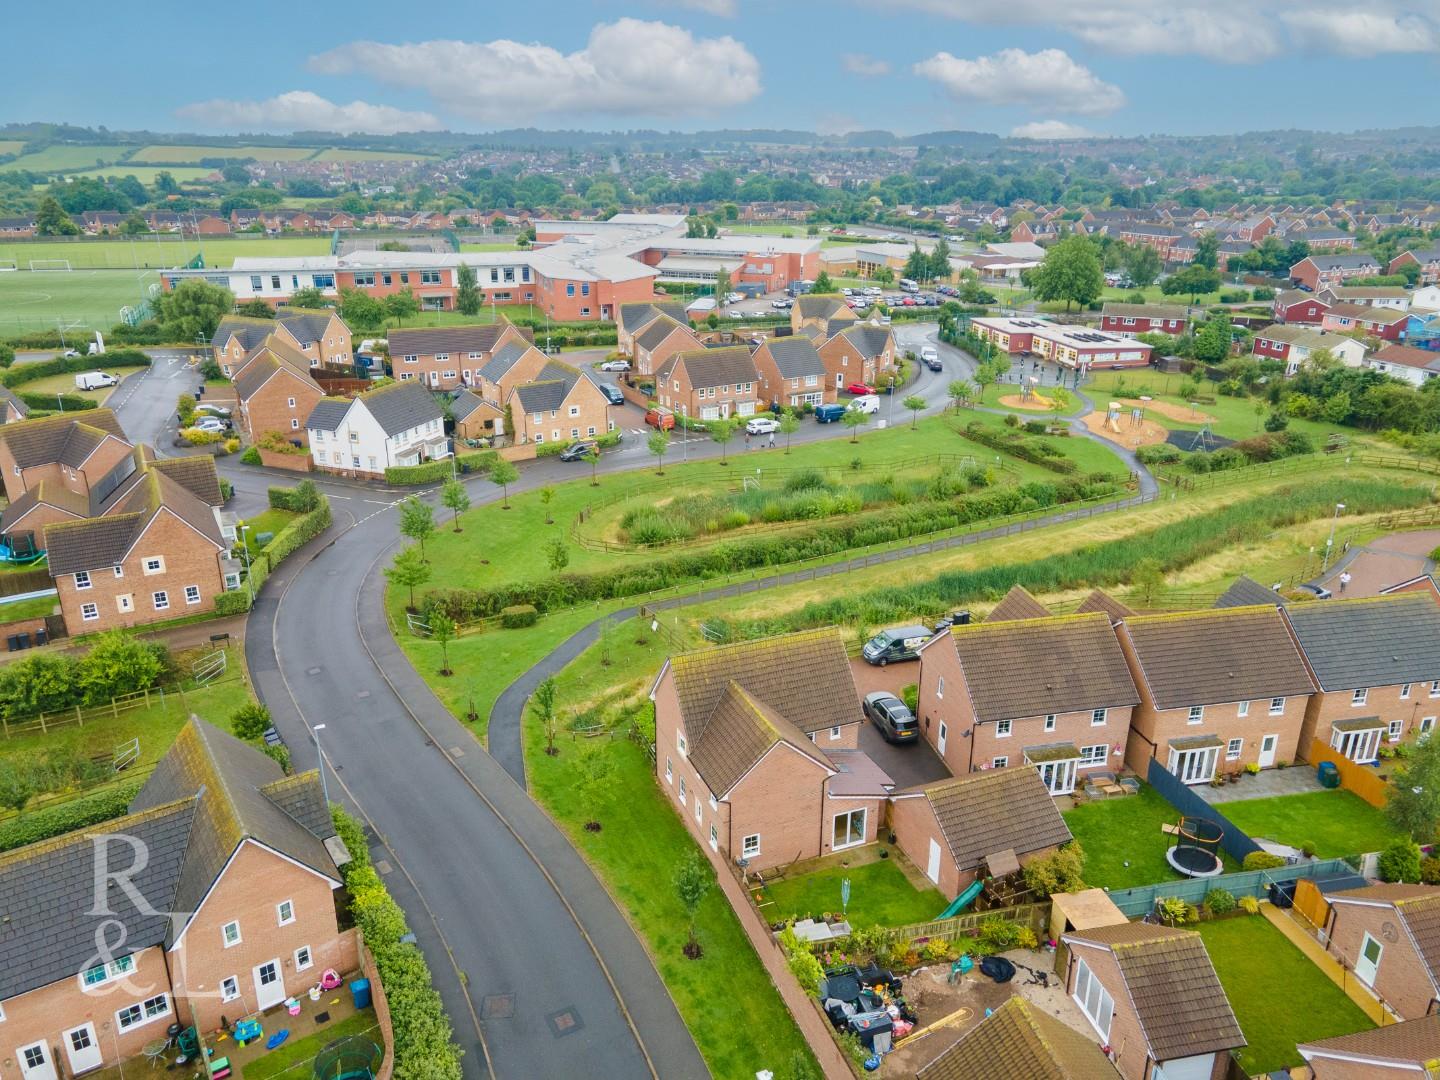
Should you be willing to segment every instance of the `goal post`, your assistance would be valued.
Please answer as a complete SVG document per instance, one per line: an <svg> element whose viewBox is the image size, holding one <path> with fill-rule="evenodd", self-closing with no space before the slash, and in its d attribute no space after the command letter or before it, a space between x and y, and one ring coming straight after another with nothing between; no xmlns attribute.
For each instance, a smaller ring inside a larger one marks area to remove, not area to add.
<svg viewBox="0 0 1440 1080"><path fill-rule="evenodd" d="M33 272L68 272L73 270L69 259L34 259L29 261L29 269Z"/></svg>
<svg viewBox="0 0 1440 1080"><path fill-rule="evenodd" d="M18 270L18 265L15 260L5 259L0 259L0 272L12 272Z"/></svg>

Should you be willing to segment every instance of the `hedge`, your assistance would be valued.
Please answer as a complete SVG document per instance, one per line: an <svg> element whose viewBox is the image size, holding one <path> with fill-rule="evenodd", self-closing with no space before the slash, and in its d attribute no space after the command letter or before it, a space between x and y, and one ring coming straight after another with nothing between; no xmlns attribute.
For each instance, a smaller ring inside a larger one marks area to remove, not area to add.
<svg viewBox="0 0 1440 1080"><path fill-rule="evenodd" d="M461 1080L461 1049L453 1042L453 1030L423 954L416 945L401 940L411 933L404 915L370 862L361 825L337 805L331 809L336 830L352 856L341 871L349 896L350 909L366 946L373 955L389 1009L393 1028L394 1076L399 1080Z"/></svg>
<svg viewBox="0 0 1440 1080"><path fill-rule="evenodd" d="M273 508L300 513L308 513L316 509L320 502L320 494L313 481L304 480L292 488L271 486L267 493L269 505Z"/></svg>
<svg viewBox="0 0 1440 1080"><path fill-rule="evenodd" d="M225 591L216 597L214 608L216 614L222 616L229 616L247 613L250 607L250 597L247 589Z"/></svg>
<svg viewBox="0 0 1440 1080"><path fill-rule="evenodd" d="M55 411L76 412L98 408L98 402L92 399L66 393L52 395L21 391L15 395L30 408Z"/></svg>
<svg viewBox="0 0 1440 1080"><path fill-rule="evenodd" d="M973 421L960 433L965 437L990 448L1058 473L1071 474L1078 470L1077 462L1059 455L1057 451L1043 443L1034 443L1024 438L1004 435L987 428L981 422Z"/></svg>
<svg viewBox="0 0 1440 1080"><path fill-rule="evenodd" d="M278 532L267 547L251 563L249 574L251 592L258 593L264 582L277 564L328 528L332 521L331 509L327 498L317 492L317 504L315 509L293 520Z"/></svg>
<svg viewBox="0 0 1440 1080"><path fill-rule="evenodd" d="M64 834L124 815L128 812L130 804L143 785L144 780L136 779L83 796L52 807L36 809L0 825L0 851L6 851Z"/></svg>
<svg viewBox="0 0 1440 1080"><path fill-rule="evenodd" d="M137 350L115 350L98 355L67 358L62 357L10 367L0 374L0 384L12 388L50 376L87 371L99 368L146 367L151 366L151 360L146 354Z"/></svg>
<svg viewBox="0 0 1440 1080"><path fill-rule="evenodd" d="M533 626L538 622L538 610L533 604L521 604L503 608L500 614L502 627L509 629L522 628Z"/></svg>
<svg viewBox="0 0 1440 1080"><path fill-rule="evenodd" d="M498 456L495 451L482 451L474 454L455 455L454 466L449 458L426 462L412 466L392 466L385 469L384 478L387 483L399 486L411 486L441 481L451 478L453 470L467 474L488 472Z"/></svg>

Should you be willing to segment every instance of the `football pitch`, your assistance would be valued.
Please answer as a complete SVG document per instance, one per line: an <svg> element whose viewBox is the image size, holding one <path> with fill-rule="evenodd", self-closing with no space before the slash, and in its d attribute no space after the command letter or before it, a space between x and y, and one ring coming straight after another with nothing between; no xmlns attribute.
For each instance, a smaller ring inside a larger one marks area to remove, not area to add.
<svg viewBox="0 0 1440 1080"><path fill-rule="evenodd" d="M69 272L0 272L0 340L24 334L55 328L57 324L107 330L119 321L121 306L139 304L151 284L158 282L158 274L148 270L77 270Z"/></svg>
<svg viewBox="0 0 1440 1080"><path fill-rule="evenodd" d="M28 270L31 260L68 260L72 268L145 269L171 268L184 265L202 251L207 266L225 268L231 266L236 256L324 255L330 252L331 243L328 236L300 237L220 237L183 238L176 234L151 234L134 238L87 241L36 241L0 243L0 265L7 265L4 260L13 261L21 272Z"/></svg>

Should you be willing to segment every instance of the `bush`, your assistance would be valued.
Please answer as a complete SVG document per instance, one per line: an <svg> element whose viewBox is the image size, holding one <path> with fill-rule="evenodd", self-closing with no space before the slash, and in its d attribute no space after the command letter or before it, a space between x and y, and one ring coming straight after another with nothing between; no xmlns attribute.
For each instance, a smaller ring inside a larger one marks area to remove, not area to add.
<svg viewBox="0 0 1440 1080"><path fill-rule="evenodd" d="M1410 838L1399 838L1381 852L1378 860L1377 871L1381 881L1388 882L1419 883L1421 879L1422 862L1420 847Z"/></svg>
<svg viewBox="0 0 1440 1080"><path fill-rule="evenodd" d="M221 442L225 438L221 433L192 427L179 430L179 434L190 446L203 446Z"/></svg>
<svg viewBox="0 0 1440 1080"><path fill-rule="evenodd" d="M47 410L51 411L76 412L91 410L99 407L99 402L93 399L81 397L73 394L47 394L19 391L15 394L20 400L33 409Z"/></svg>
<svg viewBox="0 0 1440 1080"><path fill-rule="evenodd" d="M1286 863L1283 857L1263 851L1255 851L1246 855L1242 863L1242 869L1246 871L1272 869L1283 867Z"/></svg>
<svg viewBox="0 0 1440 1080"><path fill-rule="evenodd" d="M309 480L304 480L292 488L270 487L267 493L269 505L273 508L299 513L308 513L316 509L320 504L320 494L314 482Z"/></svg>
<svg viewBox="0 0 1440 1080"><path fill-rule="evenodd" d="M502 627L509 629L530 627L535 625L538 620L538 609L532 604L520 604L505 607L500 613Z"/></svg>
<svg viewBox="0 0 1440 1080"><path fill-rule="evenodd" d="M787 961L787 966L805 991L812 995L818 992L819 981L825 975L822 966L806 944L800 941L794 931L793 923L787 925L778 937L778 941Z"/></svg>
<svg viewBox="0 0 1440 1080"><path fill-rule="evenodd" d="M1430 855L1424 857L1421 862L1420 873L1421 882L1428 885L1440 885L1440 858Z"/></svg>
<svg viewBox="0 0 1440 1080"><path fill-rule="evenodd" d="M225 591L216 597L214 609L217 615L228 616L247 613L250 607L250 597L248 591L244 589Z"/></svg>
<svg viewBox="0 0 1440 1080"><path fill-rule="evenodd" d="M1167 443L1162 443L1140 447L1136 452L1137 458L1143 463L1149 465L1178 463L1182 457L1181 451L1176 447Z"/></svg>
<svg viewBox="0 0 1440 1080"><path fill-rule="evenodd" d="M136 779L68 801L61 805L34 810L0 825L0 851L6 851L100 823L127 814L130 803L139 792L144 780Z"/></svg>
<svg viewBox="0 0 1440 1080"><path fill-rule="evenodd" d="M256 447L252 446L245 450L239 459L243 464L257 466L262 465L262 461L259 451Z"/></svg>
<svg viewBox="0 0 1440 1080"><path fill-rule="evenodd" d="M1237 902L1233 894L1224 889L1217 888L1211 890L1206 894L1204 902L1205 906L1212 915L1223 915L1236 910Z"/></svg>
<svg viewBox="0 0 1440 1080"><path fill-rule="evenodd" d="M432 483L449 479L457 467L448 459L429 461L409 466L390 466L385 469L384 476L386 484L406 486Z"/></svg>
<svg viewBox="0 0 1440 1080"><path fill-rule="evenodd" d="M256 703L247 703L232 713L229 719L230 730L238 738L248 741L259 741L273 724L268 706Z"/></svg>
<svg viewBox="0 0 1440 1080"><path fill-rule="evenodd" d="M24 364L7 368L0 376L0 384L12 388L50 376L94 370L100 368L147 367L151 365L151 359L144 353L137 350L116 350L93 356L83 356L71 358L57 357L51 360Z"/></svg>
<svg viewBox="0 0 1440 1080"><path fill-rule="evenodd" d="M1044 896L1079 891L1085 888L1083 880L1084 853L1078 841L1073 841L1048 856L1034 860L1024 867L1023 876L1027 887Z"/></svg>
<svg viewBox="0 0 1440 1080"><path fill-rule="evenodd" d="M918 715L918 684L913 683L903 686L901 693L901 699L912 714Z"/></svg>
<svg viewBox="0 0 1440 1080"><path fill-rule="evenodd" d="M1239 909L1249 915L1255 915L1259 913L1259 903L1258 899L1250 895L1246 895L1239 898L1237 902Z"/></svg>

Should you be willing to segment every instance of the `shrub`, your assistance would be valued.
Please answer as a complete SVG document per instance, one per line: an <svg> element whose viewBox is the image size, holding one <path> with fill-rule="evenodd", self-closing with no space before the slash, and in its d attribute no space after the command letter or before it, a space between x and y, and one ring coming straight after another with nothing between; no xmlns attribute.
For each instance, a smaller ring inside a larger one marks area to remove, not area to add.
<svg viewBox="0 0 1440 1080"><path fill-rule="evenodd" d="M806 944L800 941L794 931L793 924L788 924L777 939L787 959L787 966L805 991L812 995L818 992L819 981L825 975L822 966Z"/></svg>
<svg viewBox="0 0 1440 1080"><path fill-rule="evenodd" d="M1246 895L1239 898L1237 902L1239 909L1249 915L1255 915L1259 913L1259 900L1251 895Z"/></svg>
<svg viewBox="0 0 1440 1080"><path fill-rule="evenodd" d="M1190 913L1192 906L1180 896L1157 898L1156 903L1156 913L1165 925L1178 926L1190 921Z"/></svg>
<svg viewBox="0 0 1440 1080"><path fill-rule="evenodd" d="M145 367L151 366L151 359L144 353L137 350L116 350L97 355L68 358L58 357L51 360L23 364L10 367L0 373L0 384L12 388L50 376L87 371L99 368Z"/></svg>
<svg viewBox="0 0 1440 1080"><path fill-rule="evenodd" d="M248 591L244 589L224 591L216 597L214 609L217 615L227 616L243 614L250 609L250 597Z"/></svg>
<svg viewBox="0 0 1440 1080"><path fill-rule="evenodd" d="M1211 890L1206 894L1204 902L1206 907L1212 915L1223 915L1234 911L1237 905L1236 899L1232 893L1224 889L1217 888Z"/></svg>
<svg viewBox="0 0 1440 1080"><path fill-rule="evenodd" d="M1421 862L1420 873L1421 882L1428 885L1440 885L1440 858L1430 855L1423 858Z"/></svg>
<svg viewBox="0 0 1440 1080"><path fill-rule="evenodd" d="M1176 464L1182 459L1182 452L1176 447L1167 443L1161 443L1153 445L1140 447L1136 452L1136 456L1143 464Z"/></svg>
<svg viewBox="0 0 1440 1080"><path fill-rule="evenodd" d="M292 488L270 487L267 493L269 505L273 508L299 513L308 513L316 509L320 504L320 493L314 482L309 480L304 480Z"/></svg>
<svg viewBox="0 0 1440 1080"><path fill-rule="evenodd" d="M506 607L500 613L502 627L509 629L530 627L535 625L538 620L538 609L532 604L520 604Z"/></svg>
<svg viewBox="0 0 1440 1080"><path fill-rule="evenodd" d="M1417 843L1407 837L1397 839L1380 853L1377 866L1378 875L1383 882L1419 883L1421 879L1421 852Z"/></svg>
<svg viewBox="0 0 1440 1080"><path fill-rule="evenodd" d="M208 431L193 427L180 429L179 435L187 441L191 446L203 446L223 441L224 437L220 432Z"/></svg>
<svg viewBox="0 0 1440 1080"><path fill-rule="evenodd" d="M262 465L262 460L259 451L255 446L251 446L244 451L239 460L244 464L258 466Z"/></svg>
<svg viewBox="0 0 1440 1080"><path fill-rule="evenodd" d="M1256 870L1272 869L1283 867L1286 863L1283 857L1263 851L1255 851L1246 855L1242 863L1242 869L1247 871Z"/></svg>
<svg viewBox="0 0 1440 1080"><path fill-rule="evenodd" d="M1023 875L1026 886L1044 896L1079 891L1085 887L1083 879L1084 853L1078 841L1073 841L1048 856L1034 860L1024 867Z"/></svg>
<svg viewBox="0 0 1440 1080"><path fill-rule="evenodd" d="M143 779L123 783L68 801L61 805L29 811L23 816L0 824L0 851L6 851L70 832L124 815L143 784Z"/></svg>
<svg viewBox="0 0 1440 1080"><path fill-rule="evenodd" d="M955 959L956 953L955 946L948 940L937 936L927 941L919 950L922 961L927 964L932 964L944 962Z"/></svg>
<svg viewBox="0 0 1440 1080"><path fill-rule="evenodd" d="M260 740L272 725L271 713L266 705L255 703L247 703L232 713L229 719L230 730L238 738L248 741Z"/></svg>
<svg viewBox="0 0 1440 1080"><path fill-rule="evenodd" d="M977 934L977 947L979 951L987 953L1002 952L1011 948L1024 947L1027 933L1031 948L1035 943L1035 935L1029 928L1018 923L998 917L993 917L983 920Z"/></svg>
<svg viewBox="0 0 1440 1080"><path fill-rule="evenodd" d="M902 700L913 714L918 714L918 684L912 683L906 685L902 688L901 695Z"/></svg>

